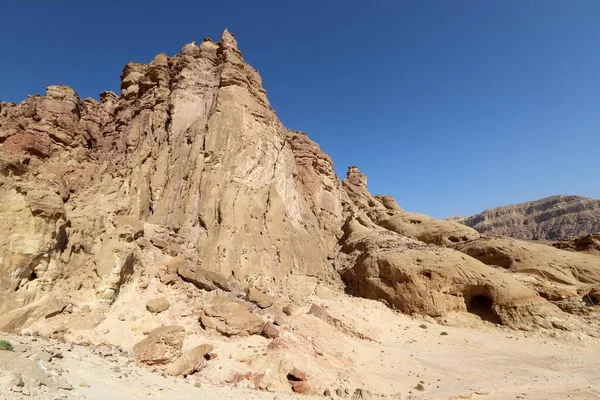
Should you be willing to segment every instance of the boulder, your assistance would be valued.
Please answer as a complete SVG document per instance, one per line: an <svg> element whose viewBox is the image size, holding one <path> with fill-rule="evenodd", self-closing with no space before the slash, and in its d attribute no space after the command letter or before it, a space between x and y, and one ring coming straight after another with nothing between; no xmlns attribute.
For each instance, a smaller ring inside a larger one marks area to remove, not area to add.
<svg viewBox="0 0 600 400"><path fill-rule="evenodd" d="M266 294L253 287L251 287L248 292L248 300L254 303L259 307L264 309L269 307L273 304L275 300L273 297Z"/></svg>
<svg viewBox="0 0 600 400"><path fill-rule="evenodd" d="M181 351L185 335L185 329L180 326L162 326L151 331L145 339L137 343L134 347L134 354L138 361L147 365L165 365L173 362L181 356Z"/></svg>
<svg viewBox="0 0 600 400"><path fill-rule="evenodd" d="M307 392L310 390L310 386L307 375L302 371L296 368L294 368L287 374L287 378L292 388L293 392L302 394Z"/></svg>
<svg viewBox="0 0 600 400"><path fill-rule="evenodd" d="M287 316L291 316L293 313L293 308L289 305L287 305L282 308L283 313Z"/></svg>
<svg viewBox="0 0 600 400"><path fill-rule="evenodd" d="M261 335L269 339L275 339L279 337L279 332L275 325L269 322L264 325L262 330Z"/></svg>
<svg viewBox="0 0 600 400"><path fill-rule="evenodd" d="M256 334L260 333L265 323L260 317L254 314L243 304L238 301L230 299L223 295L219 295L214 298L211 305L205 308L200 317L200 321L205 329L213 329L226 336L240 336Z"/></svg>
<svg viewBox="0 0 600 400"><path fill-rule="evenodd" d="M179 260L177 263L177 274L184 280L193 284L200 289L209 290L221 289L227 291L231 291L232 287L224 276L215 272L207 270L197 265L190 265L184 260Z"/></svg>
<svg viewBox="0 0 600 400"><path fill-rule="evenodd" d="M160 313L166 310L170 307L170 304L168 300L164 298L157 298L151 300L147 302L146 307L147 310L152 313Z"/></svg>
<svg viewBox="0 0 600 400"><path fill-rule="evenodd" d="M165 369L166 374L174 376L183 376L190 375L201 370L205 366L207 358L209 358L208 354L213 350L213 345L204 344L196 347L183 355Z"/></svg>

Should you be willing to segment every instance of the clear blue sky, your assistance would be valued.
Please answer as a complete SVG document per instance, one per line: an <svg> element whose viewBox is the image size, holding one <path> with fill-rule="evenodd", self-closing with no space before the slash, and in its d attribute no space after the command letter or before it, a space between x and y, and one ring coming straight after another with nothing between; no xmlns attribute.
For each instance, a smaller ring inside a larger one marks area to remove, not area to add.
<svg viewBox="0 0 600 400"><path fill-rule="evenodd" d="M392 194L405 209L442 217L458 214L469 215L494 206L536 199L554 194L577 194L600 199L600 0L513 0L313 1L26 1L5 1L0 12L0 100L21 101L29 94L43 93L47 85L58 83L70 85L83 97L97 97L102 90L118 91L120 72L127 61L148 62L159 51L173 56L185 43L211 36L216 41L226 26L235 35L246 60L259 70L272 104L286 127L305 131L333 158L338 175L344 178L347 165L358 165L368 176L372 193Z"/></svg>

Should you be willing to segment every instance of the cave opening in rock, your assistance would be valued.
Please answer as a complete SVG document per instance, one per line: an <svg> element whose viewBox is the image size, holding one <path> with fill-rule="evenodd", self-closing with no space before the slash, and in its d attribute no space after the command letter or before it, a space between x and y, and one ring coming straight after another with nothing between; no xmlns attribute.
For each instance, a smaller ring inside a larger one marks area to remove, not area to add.
<svg viewBox="0 0 600 400"><path fill-rule="evenodd" d="M598 304L588 295L590 294L587 294L583 296L581 300L583 304L587 307L594 307Z"/></svg>
<svg viewBox="0 0 600 400"><path fill-rule="evenodd" d="M479 294L471 297L467 302L467 311L478 316L483 320L496 324L502 324L499 318L493 310L493 301L486 295Z"/></svg>

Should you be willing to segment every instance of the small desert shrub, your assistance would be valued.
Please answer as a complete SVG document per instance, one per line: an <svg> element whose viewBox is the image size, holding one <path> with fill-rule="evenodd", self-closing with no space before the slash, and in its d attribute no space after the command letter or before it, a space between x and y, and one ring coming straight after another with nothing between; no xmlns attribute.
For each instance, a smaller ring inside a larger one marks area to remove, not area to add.
<svg viewBox="0 0 600 400"><path fill-rule="evenodd" d="M425 388L423 384L421 383L418 384L413 388L419 391L425 391Z"/></svg>
<svg viewBox="0 0 600 400"><path fill-rule="evenodd" d="M427 325L423 324L419 325L419 327L423 329L427 329Z"/></svg>
<svg viewBox="0 0 600 400"><path fill-rule="evenodd" d="M449 334L445 331L443 331L439 334L442 336L446 336Z"/></svg>
<svg viewBox="0 0 600 400"><path fill-rule="evenodd" d="M199 388L201 388L201 384L200 382L196 382L194 385L194 387Z"/></svg>
<svg viewBox="0 0 600 400"><path fill-rule="evenodd" d="M14 351L14 347L13 346L9 341L5 340L0 340L0 351Z"/></svg>

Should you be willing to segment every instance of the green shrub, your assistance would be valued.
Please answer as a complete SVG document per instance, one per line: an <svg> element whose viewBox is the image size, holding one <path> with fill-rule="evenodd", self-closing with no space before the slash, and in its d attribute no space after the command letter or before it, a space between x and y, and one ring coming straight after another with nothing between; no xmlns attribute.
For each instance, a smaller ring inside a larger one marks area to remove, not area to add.
<svg viewBox="0 0 600 400"><path fill-rule="evenodd" d="M14 351L14 347L13 346L9 341L5 340L0 340L0 351Z"/></svg>
<svg viewBox="0 0 600 400"><path fill-rule="evenodd" d="M419 391L425 391L425 388L423 384L421 383L418 384L413 388Z"/></svg>
<svg viewBox="0 0 600 400"><path fill-rule="evenodd" d="M423 324L419 325L419 327L423 329L427 329L427 325Z"/></svg>
<svg viewBox="0 0 600 400"><path fill-rule="evenodd" d="M449 334L445 331L443 331L439 334L442 336L446 336Z"/></svg>

